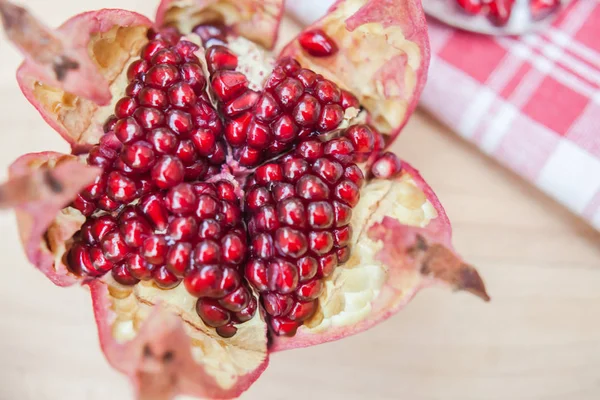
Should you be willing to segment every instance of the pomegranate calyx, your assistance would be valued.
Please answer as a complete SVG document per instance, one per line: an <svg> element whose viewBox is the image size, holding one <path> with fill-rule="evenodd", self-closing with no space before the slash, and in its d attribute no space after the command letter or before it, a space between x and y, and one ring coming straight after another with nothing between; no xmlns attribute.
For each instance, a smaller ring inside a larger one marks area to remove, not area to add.
<svg viewBox="0 0 600 400"><path fill-rule="evenodd" d="M87 49L77 46L59 32L53 31L46 27L25 9L3 0L0 4L0 14L7 37L16 45L29 62L33 64L40 75L41 80L47 83L67 88L75 94L104 106L110 102L111 96L108 83L105 78L95 67L86 53ZM86 85L74 84L74 83L87 81Z"/></svg>

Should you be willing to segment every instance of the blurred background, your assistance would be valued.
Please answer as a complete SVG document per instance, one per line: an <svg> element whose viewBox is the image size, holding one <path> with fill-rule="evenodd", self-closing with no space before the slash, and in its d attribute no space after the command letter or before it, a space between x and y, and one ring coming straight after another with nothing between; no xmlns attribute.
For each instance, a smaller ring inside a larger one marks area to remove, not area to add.
<svg viewBox="0 0 600 400"><path fill-rule="evenodd" d="M493 301L487 305L471 295L438 289L423 291L406 309L368 332L334 343L273 355L270 367L242 399L297 400L303 399L452 400L598 400L600 394L600 234L521 178L490 159L423 110L418 109L393 149L423 173L442 201L454 226L454 244L463 257L479 268ZM0 282L0 400L21 400L130 399L132 395L127 380L108 366L99 347L88 292L79 288L59 289L28 264L18 240L14 214L0 213L0 253L4 274ZM0 42L0 176L5 179L7 166L22 153L45 150L68 151L68 146L48 127L20 93L14 76L21 57L2 35ZM153 17L155 1L144 0L22 0L23 4L53 27L75 14L92 8L113 7L131 9ZM288 35L298 27L288 20Z"/></svg>

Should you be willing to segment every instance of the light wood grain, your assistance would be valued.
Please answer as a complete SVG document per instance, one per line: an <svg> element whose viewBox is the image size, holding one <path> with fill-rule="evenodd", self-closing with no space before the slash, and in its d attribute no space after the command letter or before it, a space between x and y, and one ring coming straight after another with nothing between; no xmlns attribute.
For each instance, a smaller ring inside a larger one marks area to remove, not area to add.
<svg viewBox="0 0 600 400"><path fill-rule="evenodd" d="M598 400L600 392L600 235L519 178L488 159L419 110L394 148L403 158L419 168L441 198L454 225L455 246L470 261L479 267L493 300L488 305L467 294L452 294L442 290L430 290L420 294L406 310L366 333L334 343L273 355L270 367L242 399L294 400L299 399L459 400ZM0 214L0 250L4 274L0 280L0 400L71 400L128 399L132 397L126 379L108 367L99 348L88 294L79 288L63 289L55 287L28 264L19 245L13 214ZM0 40L0 169L4 178L7 165L22 153L49 149L67 151L67 146L48 128L20 94L13 76L19 59L14 50ZM70 15L88 8L104 6L135 9L150 15L153 5L141 0L97 0L82 2L71 0L32 0L24 2L54 26Z"/></svg>

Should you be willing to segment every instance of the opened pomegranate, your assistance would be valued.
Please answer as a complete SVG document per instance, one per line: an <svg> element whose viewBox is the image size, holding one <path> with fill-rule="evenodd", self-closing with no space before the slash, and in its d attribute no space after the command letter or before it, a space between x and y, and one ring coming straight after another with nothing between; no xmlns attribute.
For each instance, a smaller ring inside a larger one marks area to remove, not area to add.
<svg viewBox="0 0 600 400"><path fill-rule="evenodd" d="M27 57L17 74L22 91L46 121L72 145L72 155L47 152L22 156L10 167L11 178L2 188L2 203L17 210L22 241L30 261L60 287L81 282L90 289L102 348L111 364L130 377L140 398L170 398L180 393L210 398L233 398L249 387L266 367L270 352L322 343L363 331L398 311L422 288L440 283L489 299L478 273L452 251L450 225L441 205L416 170L386 150L414 109L425 81L429 55L425 21L419 1L339 0L325 17L304 31L275 56L269 51L275 43L283 8L281 0L237 2L232 1L162 1L154 25L141 15L121 10L103 10L75 16L56 31L49 30L22 9L3 1L0 5L8 35Z"/></svg>

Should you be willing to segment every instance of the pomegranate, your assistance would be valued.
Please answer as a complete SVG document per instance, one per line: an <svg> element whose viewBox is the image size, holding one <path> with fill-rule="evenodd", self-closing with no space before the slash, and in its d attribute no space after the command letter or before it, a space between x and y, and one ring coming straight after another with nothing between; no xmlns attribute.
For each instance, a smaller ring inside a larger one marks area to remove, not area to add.
<svg viewBox="0 0 600 400"><path fill-rule="evenodd" d="M358 333L389 317L425 287L442 284L489 299L480 276L452 250L450 223L436 196L415 169L387 150L413 111L425 81L429 55L425 20L419 1L339 0L325 17L309 27L274 57L269 51L275 42L283 8L281 0L262 1L162 1L155 22L125 10L103 10L75 16L56 31L46 28L23 9L4 1L0 5L8 35L27 57L17 74L20 88L46 121L72 145L72 155L49 152L23 155L10 168L10 180L0 188L0 204L16 208L22 242L29 260L59 287L81 282L90 289L102 348L111 364L130 377L140 398L171 398L180 393L209 398L234 398L251 385L266 367L271 352L322 343Z"/></svg>

